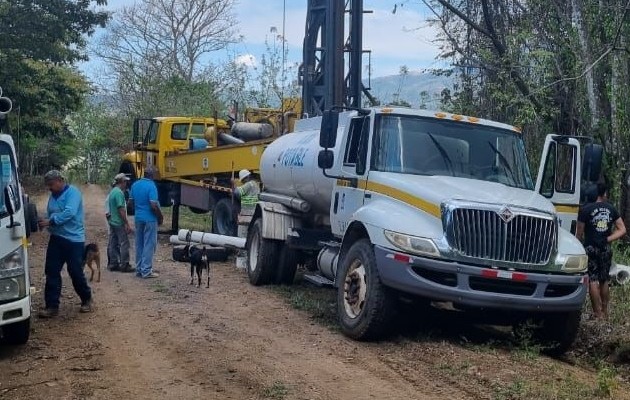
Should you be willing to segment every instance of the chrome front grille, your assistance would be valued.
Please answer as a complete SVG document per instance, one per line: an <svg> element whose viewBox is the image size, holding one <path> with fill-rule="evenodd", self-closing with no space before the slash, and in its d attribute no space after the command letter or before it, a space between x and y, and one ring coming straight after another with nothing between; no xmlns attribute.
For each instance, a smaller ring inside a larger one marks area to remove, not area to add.
<svg viewBox="0 0 630 400"><path fill-rule="evenodd" d="M445 227L446 237L451 247L461 255L472 258L517 263L542 265L547 264L557 242L557 226L553 217L541 214L537 215L526 213L520 214L505 208L498 210L490 209L458 208L446 209Z"/></svg>

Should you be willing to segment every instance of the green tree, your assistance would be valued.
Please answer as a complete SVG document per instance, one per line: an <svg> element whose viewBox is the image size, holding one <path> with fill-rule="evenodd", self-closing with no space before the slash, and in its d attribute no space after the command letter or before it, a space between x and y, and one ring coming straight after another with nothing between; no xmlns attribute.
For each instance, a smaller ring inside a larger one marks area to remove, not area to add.
<svg viewBox="0 0 630 400"><path fill-rule="evenodd" d="M101 84L105 92L115 98L118 107L129 116L151 116L167 114L210 116L220 105L217 99L217 85L210 57L212 53L222 49L238 40L235 33L233 11L234 0L141 0L130 6L125 7L115 15L105 35L94 49L95 54L105 62L107 74L106 81Z"/></svg>
<svg viewBox="0 0 630 400"><path fill-rule="evenodd" d="M127 140L129 136L127 120L118 114L114 113L105 106L86 104L83 108L69 116L66 121L69 129L69 133L75 144L75 151L72 158L68 161L68 166L78 179L92 183L104 182L111 178L110 166L117 162L126 149Z"/></svg>
<svg viewBox="0 0 630 400"><path fill-rule="evenodd" d="M434 15L432 22L438 29L438 41L442 50L440 57L451 62L450 72L456 77L456 85L452 93L447 93L445 107L459 113L477 115L522 126L525 139L530 149L529 154L537 155L545 133L571 134L591 136L604 145L613 162L607 172L613 174L630 159L630 110L627 98L630 82L629 54L626 49L630 36L630 24L626 23L630 11L626 0L597 1L593 0L572 0L563 2L540 0L426 0Z"/></svg>
<svg viewBox="0 0 630 400"><path fill-rule="evenodd" d="M86 44L85 35L92 35L96 26L104 27L109 15L103 11L96 11L92 9L91 4L103 6L107 4L107 0L0 0L0 54L8 58L28 59L58 63L70 63L87 58L85 51Z"/></svg>
<svg viewBox="0 0 630 400"><path fill-rule="evenodd" d="M61 167L71 155L67 146L55 145L64 143L67 136L67 130L64 120L68 114L80 108L90 90L87 83L75 68L55 65L39 61L25 60L14 65L15 79L7 79L3 85L3 94L13 99L13 110L10 117L10 125L18 143L21 166L31 174L38 173L49 167Z"/></svg>
<svg viewBox="0 0 630 400"><path fill-rule="evenodd" d="M10 125L18 140L22 167L31 173L36 173L45 168L63 165L72 152L71 141L67 140L67 132L64 122L66 115L78 109L89 91L87 83L80 73L72 66L76 61L87 59L85 36L93 33L96 26L104 26L108 19L107 12L93 10L92 5L106 5L106 0L0 0L0 84L5 96L12 98L14 110L10 118Z"/></svg>

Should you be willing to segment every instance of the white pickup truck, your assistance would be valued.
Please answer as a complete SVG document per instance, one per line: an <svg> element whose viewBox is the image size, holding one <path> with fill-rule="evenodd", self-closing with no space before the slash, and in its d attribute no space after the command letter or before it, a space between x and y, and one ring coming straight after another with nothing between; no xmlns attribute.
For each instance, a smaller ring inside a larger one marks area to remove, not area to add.
<svg viewBox="0 0 630 400"><path fill-rule="evenodd" d="M18 174L17 161L14 143L11 136L3 133L3 128L6 124L6 115L10 110L10 101L5 97L0 97L0 325L3 341L8 344L25 344L28 340L30 331L31 301L28 256L28 238L32 229L37 229L37 213L34 205L30 203L21 186Z"/></svg>
<svg viewBox="0 0 630 400"><path fill-rule="evenodd" d="M521 133L513 126L472 117L438 112L385 107L342 112L328 111L323 116L298 121L295 132L279 137L264 150L260 167L264 188L248 231L248 274L252 284L292 283L297 263L307 264L316 274L308 279L327 281L337 287L338 318L343 332L354 339L379 338L389 329L399 295L449 302L458 310L480 309L538 318L540 325L539 335L559 352L566 350L575 339L587 290L585 250L574 235L582 185L600 178L602 147L575 137L555 135L547 136L536 183L532 179Z"/></svg>

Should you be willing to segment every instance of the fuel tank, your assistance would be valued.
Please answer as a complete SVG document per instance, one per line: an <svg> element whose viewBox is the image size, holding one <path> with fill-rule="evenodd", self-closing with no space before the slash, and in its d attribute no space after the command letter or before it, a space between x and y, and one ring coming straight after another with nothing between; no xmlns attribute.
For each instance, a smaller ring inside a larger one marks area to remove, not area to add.
<svg viewBox="0 0 630 400"><path fill-rule="evenodd" d="M325 177L322 171L318 166L319 140L319 130L306 130L283 135L274 141L265 149L260 162L260 173L265 192L275 193L287 196L301 198L310 204L312 212L328 215L330 210L330 203L333 189L334 179Z"/></svg>

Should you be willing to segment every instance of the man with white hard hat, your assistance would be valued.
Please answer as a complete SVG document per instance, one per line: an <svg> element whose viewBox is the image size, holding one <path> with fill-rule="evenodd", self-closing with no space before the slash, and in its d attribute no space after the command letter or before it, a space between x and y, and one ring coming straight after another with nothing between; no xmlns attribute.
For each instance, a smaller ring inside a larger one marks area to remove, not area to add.
<svg viewBox="0 0 630 400"><path fill-rule="evenodd" d="M248 169L239 170L239 179L242 185L234 188L234 195L240 200L241 208L240 215L252 215L260 192L260 187L258 182L253 177L252 173Z"/></svg>
<svg viewBox="0 0 630 400"><path fill-rule="evenodd" d="M260 192L260 187L258 182L253 177L252 173L248 169L239 170L239 179L241 183L241 186L236 187L234 181L232 182L233 186L233 193L236 198L240 199L241 206L237 222L238 224L237 237L247 237L247 229L255 210L255 206L258 200L258 196ZM236 261L237 268L245 268L245 253L241 250L238 255Z"/></svg>

